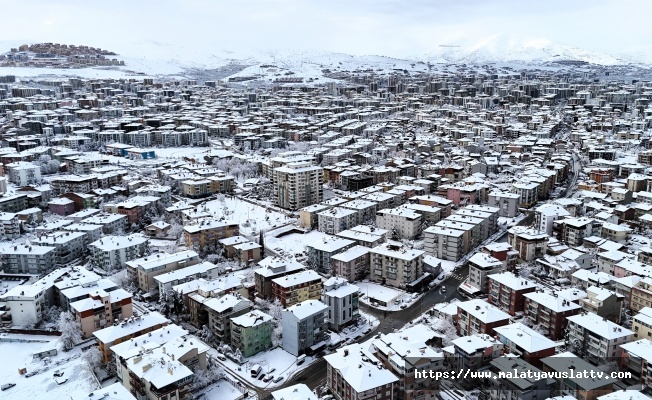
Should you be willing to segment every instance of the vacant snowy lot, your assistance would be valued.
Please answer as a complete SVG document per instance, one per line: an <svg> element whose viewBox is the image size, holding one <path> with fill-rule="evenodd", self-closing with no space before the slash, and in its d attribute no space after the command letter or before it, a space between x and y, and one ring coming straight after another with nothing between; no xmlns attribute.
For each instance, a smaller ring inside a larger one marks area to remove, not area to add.
<svg viewBox="0 0 652 400"><path fill-rule="evenodd" d="M207 202L198 208L198 210L206 210L219 218L223 216L227 219L235 222L240 225L240 233L248 236L257 235L260 230L267 230L290 223L295 223L294 219L289 218L282 214L272 210L237 198L226 197L222 200L215 200Z"/></svg>
<svg viewBox="0 0 652 400"><path fill-rule="evenodd" d="M49 357L49 363L39 359L33 360L32 354L58 346L59 337L53 336L15 335L10 334L0 337L0 353L2 361L0 365L0 384L15 383L16 386L0 393L0 397L4 400L46 399L51 400L68 400L73 396L86 395L98 387L82 358L82 350L78 347L68 352L59 351L56 356ZM42 372L28 378L24 375L19 375L19 369L26 368L27 372L38 371ZM64 374L58 380L68 379L62 385L58 385L53 374L58 370ZM11 339L28 340L32 342L4 342Z"/></svg>

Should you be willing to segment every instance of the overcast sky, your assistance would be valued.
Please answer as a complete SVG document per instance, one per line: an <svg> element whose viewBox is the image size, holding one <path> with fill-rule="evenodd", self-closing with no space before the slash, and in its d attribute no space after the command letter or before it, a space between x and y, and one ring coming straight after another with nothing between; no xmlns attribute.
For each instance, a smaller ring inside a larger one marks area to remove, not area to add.
<svg viewBox="0 0 652 400"><path fill-rule="evenodd" d="M90 0L0 0L3 18L0 41L46 41L97 46L126 55L135 55L143 45L164 49L181 46L194 49L204 48L210 51L226 50L235 52L282 49L303 49L333 51L359 55L374 54L402 57L424 54L441 44L472 44L487 37L499 34L511 39L545 39L590 50L609 53L647 51L652 29L649 19L652 1L646 0L591 1L541 0L243 0L232 1L211 0L109 0L101 2Z"/></svg>

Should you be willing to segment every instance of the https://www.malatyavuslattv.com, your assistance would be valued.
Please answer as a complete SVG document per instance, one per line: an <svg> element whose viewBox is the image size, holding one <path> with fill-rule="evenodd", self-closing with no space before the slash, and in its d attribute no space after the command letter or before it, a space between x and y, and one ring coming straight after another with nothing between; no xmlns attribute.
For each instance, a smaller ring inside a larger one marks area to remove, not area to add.
<svg viewBox="0 0 652 400"><path fill-rule="evenodd" d="M618 379L625 379L633 377L631 372L610 372L591 370L587 370L551 371L547 372L530 370L524 371L515 369L510 371L504 371L494 372L485 370L481 371L473 371L469 369L460 369L458 370L445 371L423 370L415 370L414 374L417 379L429 378L438 380L443 379L507 379L535 379L535 380L552 378L555 379L607 379L611 378Z"/></svg>

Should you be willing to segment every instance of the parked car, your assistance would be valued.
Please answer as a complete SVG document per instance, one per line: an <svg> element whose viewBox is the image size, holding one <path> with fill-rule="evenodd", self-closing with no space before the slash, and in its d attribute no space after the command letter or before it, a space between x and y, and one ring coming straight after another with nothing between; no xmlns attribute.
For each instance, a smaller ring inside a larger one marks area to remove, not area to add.
<svg viewBox="0 0 652 400"><path fill-rule="evenodd" d="M7 383L0 386L0 390L4 391L9 389L17 385L14 383Z"/></svg>
<svg viewBox="0 0 652 400"><path fill-rule="evenodd" d="M268 382L273 379L273 375L268 375L263 378L263 382Z"/></svg>
<svg viewBox="0 0 652 400"><path fill-rule="evenodd" d="M64 372L59 370L56 370L53 375L55 376L53 377L62 377L64 374Z"/></svg>
<svg viewBox="0 0 652 400"><path fill-rule="evenodd" d="M258 380L261 380L267 375L264 373L262 374L258 377Z"/></svg>
<svg viewBox="0 0 652 400"><path fill-rule="evenodd" d="M218 353L217 358L222 361L226 361L227 360L226 356L223 355L223 354L219 354Z"/></svg>
<svg viewBox="0 0 652 400"><path fill-rule="evenodd" d="M284 379L282 376L278 376L280 377L276 377L273 381L275 383L277 383Z"/></svg>

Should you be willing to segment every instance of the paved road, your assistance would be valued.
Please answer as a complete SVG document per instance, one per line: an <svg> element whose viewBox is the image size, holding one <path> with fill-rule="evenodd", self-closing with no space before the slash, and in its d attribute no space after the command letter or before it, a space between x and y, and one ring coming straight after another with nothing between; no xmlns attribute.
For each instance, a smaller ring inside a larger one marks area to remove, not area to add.
<svg viewBox="0 0 652 400"><path fill-rule="evenodd" d="M468 265L465 265L445 279L442 284L431 290L414 303L408 308L395 312L384 312L368 306L368 305L361 303L361 310L365 313L370 314L379 319L380 323L379 327L373 332L360 338L360 342L365 341L374 336L380 333L389 333L401 328L436 304L449 301L454 298L460 300L466 300L458 293L457 288L468 275ZM292 377L289 381L278 387L273 389L276 390L299 383L305 383L311 390L324 385L326 378L326 363L324 359L320 359L308 367ZM261 400L271 398L270 390L259 389L257 392ZM446 286L446 292L442 294L439 289Z"/></svg>

